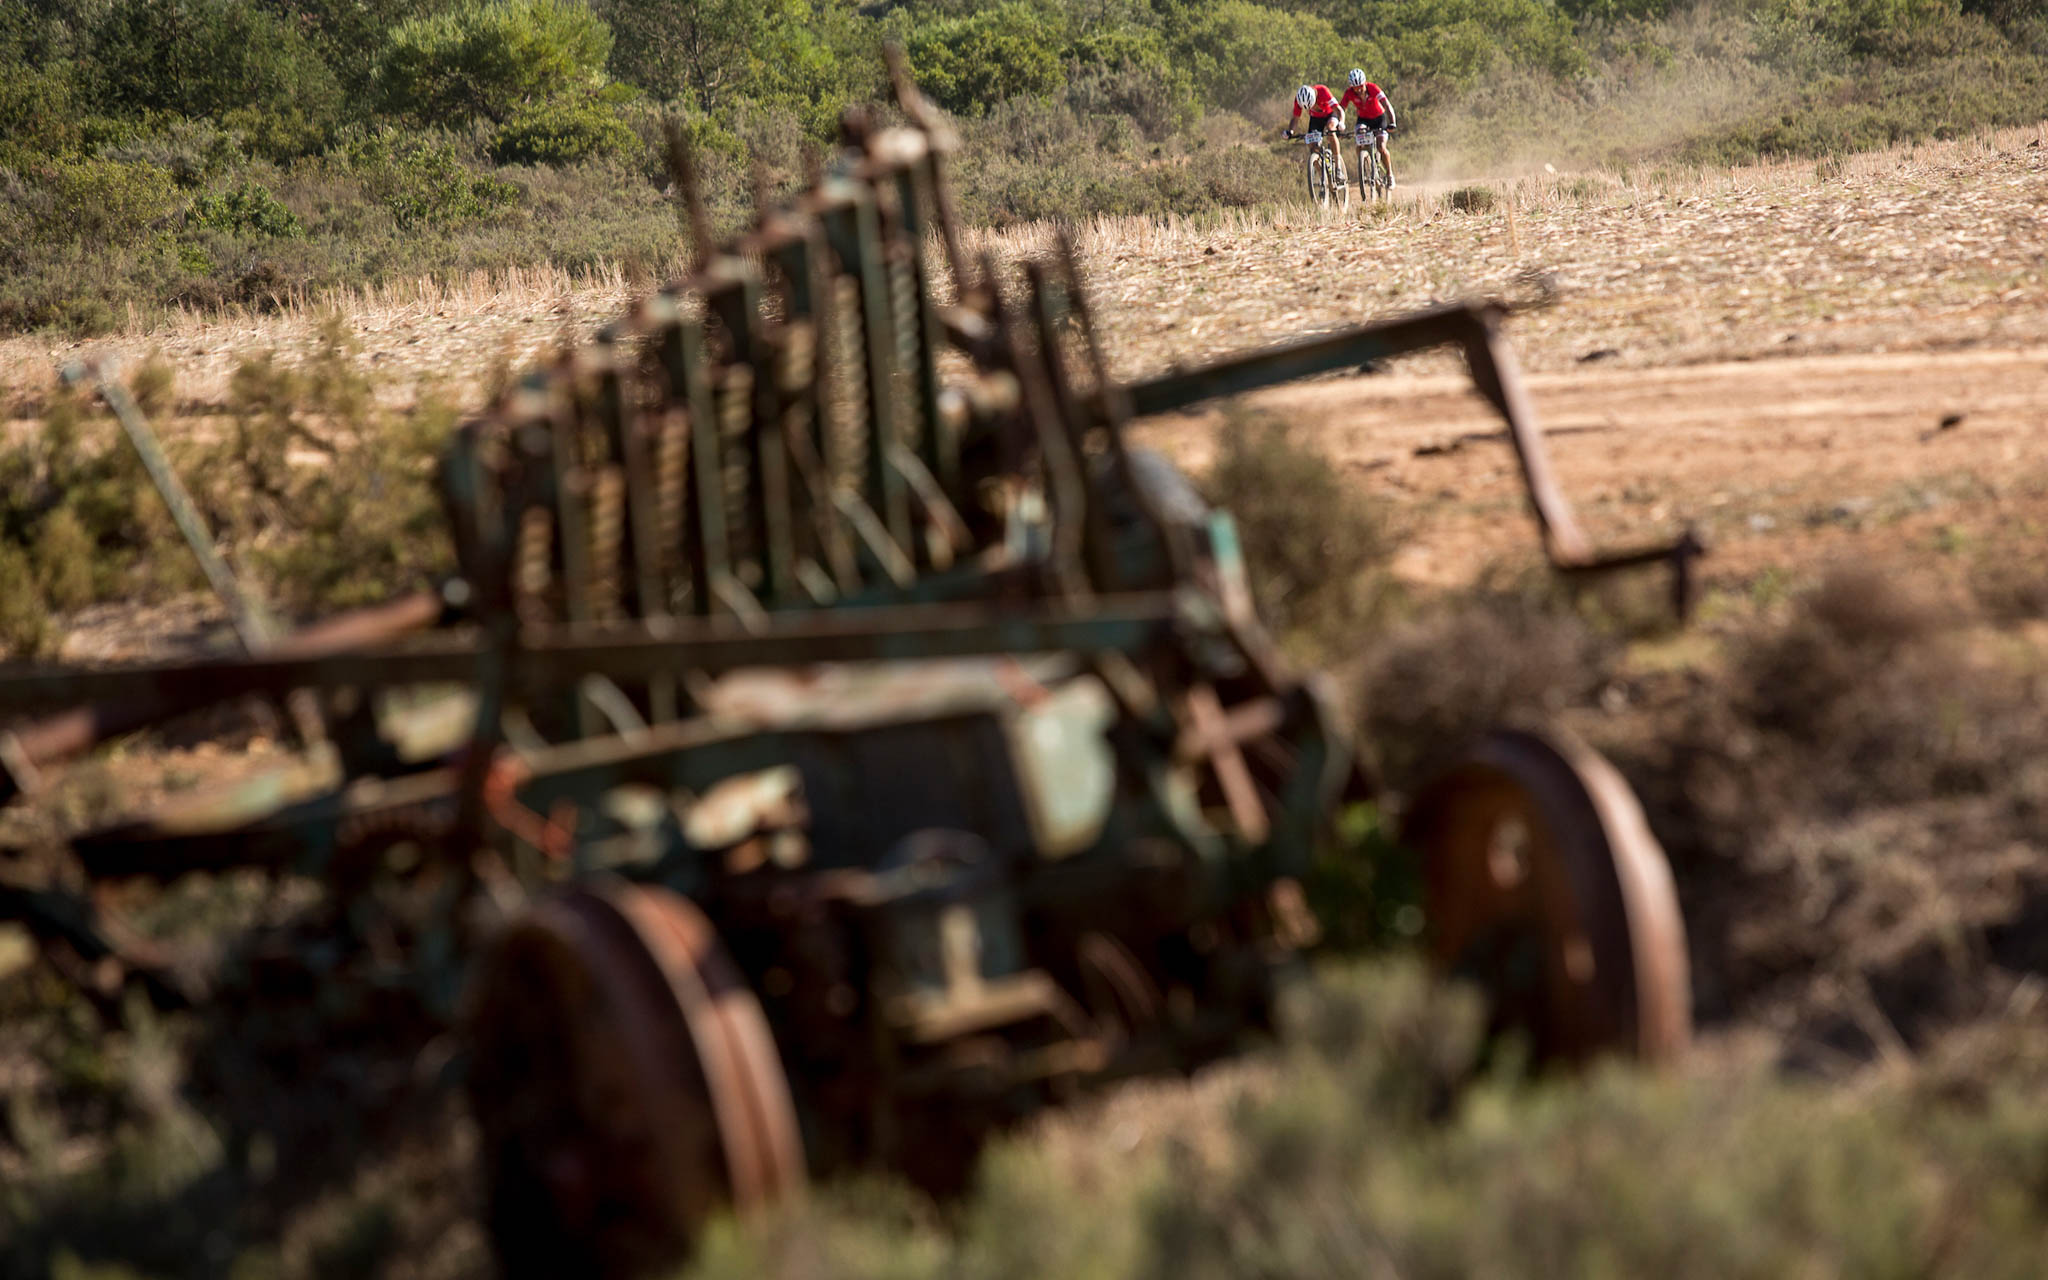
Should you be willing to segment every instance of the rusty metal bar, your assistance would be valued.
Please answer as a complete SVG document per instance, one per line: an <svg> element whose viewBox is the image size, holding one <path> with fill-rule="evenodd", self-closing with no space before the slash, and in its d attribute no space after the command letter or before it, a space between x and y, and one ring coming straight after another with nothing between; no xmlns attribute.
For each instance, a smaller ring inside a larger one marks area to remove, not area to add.
<svg viewBox="0 0 2048 1280"><path fill-rule="evenodd" d="M90 378L95 390L111 409L211 587L228 610L231 622L244 650L253 653L263 649L276 633L276 625L258 600L245 591L216 548L211 532L138 406L121 383L107 373L101 364L68 365L60 377L69 385Z"/></svg>
<svg viewBox="0 0 2048 1280"><path fill-rule="evenodd" d="M126 686L118 699L92 698L89 704L10 731L0 731L0 803L37 788L39 768L63 762L112 738L141 729L228 696L200 681L185 682L166 677L160 685ZM449 608L440 593L422 592L384 604L345 614L289 635L270 647L264 656L276 660L305 660L364 647L432 627L446 618ZM40 699L41 704L76 699L57 698ZM0 697L0 706L19 706Z"/></svg>
<svg viewBox="0 0 2048 1280"><path fill-rule="evenodd" d="M1171 412L1201 402L1438 345L1455 345L1462 350L1477 390L1502 415L1523 476L1525 490L1553 568L1570 573L1602 572L1659 561L1670 563L1674 577L1673 596L1681 618L1690 609L1690 562L1704 551L1692 530L1663 546L1612 555L1597 553L1583 532L1552 470L1534 408L1511 350L1498 331L1507 309L1500 303L1457 302L1428 309L1410 315L1232 357L1194 370L1167 374L1129 386L1125 392L1134 415L1144 416Z"/></svg>
<svg viewBox="0 0 2048 1280"><path fill-rule="evenodd" d="M727 619L552 628L523 634L507 662L507 685L525 692L561 689L592 673L626 681L688 670L714 674L745 668L839 662L884 662L1064 651L1135 651L1154 643L1185 614L1170 593L1098 597L1086 613L1011 610L981 605L909 605L781 615L767 631L752 631ZM304 687L335 688L471 682L485 651L476 635L435 635L403 645L252 658L210 659L97 669L0 666L0 707L22 708L68 702L138 702L167 690L181 690L172 701L185 710L239 695Z"/></svg>
<svg viewBox="0 0 2048 1280"><path fill-rule="evenodd" d="M1356 366L1367 362L1445 344L1462 345L1487 314L1499 314L1496 305L1459 302L1434 307L1390 320L1367 324L1225 358L1192 370L1176 371L1131 384L1125 388L1132 416L1141 417L1172 412L1201 402Z"/></svg>

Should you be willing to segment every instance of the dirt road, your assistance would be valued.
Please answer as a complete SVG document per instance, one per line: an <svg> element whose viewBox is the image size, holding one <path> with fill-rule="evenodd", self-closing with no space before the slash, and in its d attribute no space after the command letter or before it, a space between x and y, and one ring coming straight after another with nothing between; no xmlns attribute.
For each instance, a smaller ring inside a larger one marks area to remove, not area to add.
<svg viewBox="0 0 2048 1280"><path fill-rule="evenodd" d="M1890 554L1951 557L1964 564L2020 552L2036 555L2048 508L2048 345L2020 349L1801 357L1648 369L1587 368L1530 375L1531 388L1561 478L1590 533L1602 544L1636 543L1691 522L1715 551L1705 566L1709 581L1727 584L1810 568L1833 557ZM1275 389L1236 407L1148 423L1140 438L1200 472L1229 413L1272 416L1296 426L1371 493L1394 508L1408 538L1396 570L1413 580L1447 585L1467 582L1491 565L1534 556L1517 470L1497 418L1456 374L1335 379Z"/></svg>

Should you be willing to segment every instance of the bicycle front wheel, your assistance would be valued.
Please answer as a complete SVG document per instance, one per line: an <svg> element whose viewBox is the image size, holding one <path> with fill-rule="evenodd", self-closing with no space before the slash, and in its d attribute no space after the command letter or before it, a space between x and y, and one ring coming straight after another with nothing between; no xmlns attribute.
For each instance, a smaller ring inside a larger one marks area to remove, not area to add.
<svg viewBox="0 0 2048 1280"><path fill-rule="evenodd" d="M1313 205L1322 206L1327 205L1327 176L1321 161L1320 155L1315 149L1309 149L1305 159L1305 173L1309 199Z"/></svg>

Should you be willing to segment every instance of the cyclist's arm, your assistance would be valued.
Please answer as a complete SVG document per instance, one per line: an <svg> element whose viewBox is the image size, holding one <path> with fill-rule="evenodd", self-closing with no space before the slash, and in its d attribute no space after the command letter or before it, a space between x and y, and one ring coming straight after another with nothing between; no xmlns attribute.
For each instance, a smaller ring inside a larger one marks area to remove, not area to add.
<svg viewBox="0 0 2048 1280"><path fill-rule="evenodd" d="M1390 129L1396 127L1397 121L1395 109L1390 96L1382 95L1385 102L1386 127Z"/></svg>

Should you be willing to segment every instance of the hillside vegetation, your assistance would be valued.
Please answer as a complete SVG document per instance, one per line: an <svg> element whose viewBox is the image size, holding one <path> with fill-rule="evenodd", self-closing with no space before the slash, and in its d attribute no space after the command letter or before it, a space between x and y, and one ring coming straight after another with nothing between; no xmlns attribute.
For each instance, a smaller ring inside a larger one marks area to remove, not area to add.
<svg viewBox="0 0 2048 1280"><path fill-rule="evenodd" d="M796 180L805 149L827 145L843 108L883 96L882 42L903 43L921 84L964 124L963 208L974 221L999 224L1062 216L1201 211L1288 198L1292 155L1275 138L1292 85L1363 67L1391 90L1404 116L1403 172L1462 174L1520 165L1606 163L1650 156L1698 164L1780 153L1828 152L2039 118L2048 99L2048 20L2030 0L1325 0L1285 6L1250 0L769 0L15 0L0 9L0 330L100 331L150 321L167 308L261 307L339 286L550 261L571 271L618 263L638 282L673 268L679 240L656 142L665 113L682 116L704 155L715 209L726 226L743 217L756 170L774 184Z"/></svg>

